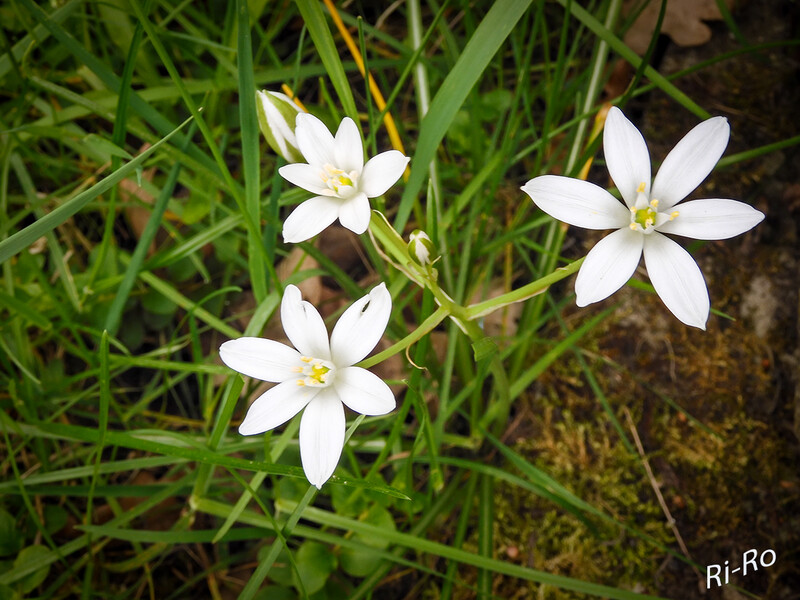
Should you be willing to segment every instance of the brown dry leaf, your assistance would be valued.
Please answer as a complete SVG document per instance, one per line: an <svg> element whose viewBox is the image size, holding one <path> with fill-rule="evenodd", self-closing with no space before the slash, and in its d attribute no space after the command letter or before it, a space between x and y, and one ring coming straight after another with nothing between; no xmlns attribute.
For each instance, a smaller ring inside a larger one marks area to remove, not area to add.
<svg viewBox="0 0 800 600"><path fill-rule="evenodd" d="M276 270L279 279L283 282L287 280L293 273L304 270L317 269L320 265L315 259L310 256L299 246L294 246L287 256L277 265ZM304 299L316 306L320 300L322 292L322 281L319 275L303 279L297 286L301 291Z"/></svg>
<svg viewBox="0 0 800 600"><path fill-rule="evenodd" d="M711 37L711 29L702 21L721 20L722 16L715 0L667 0L667 7L662 26L662 33L667 35L678 45L683 47L696 46L707 43ZM652 38L658 19L661 3L656 0L651 0L625 35L624 41L632 49L640 55L644 54ZM641 0L627 0L623 5L623 13L627 14L637 9L641 4ZM736 0L724 0L730 9Z"/></svg>
<svg viewBox="0 0 800 600"><path fill-rule="evenodd" d="M358 235L343 227L335 225L325 229L319 236L317 244L327 257L345 272L350 274L359 269L359 266L369 264L365 259L363 247Z"/></svg>

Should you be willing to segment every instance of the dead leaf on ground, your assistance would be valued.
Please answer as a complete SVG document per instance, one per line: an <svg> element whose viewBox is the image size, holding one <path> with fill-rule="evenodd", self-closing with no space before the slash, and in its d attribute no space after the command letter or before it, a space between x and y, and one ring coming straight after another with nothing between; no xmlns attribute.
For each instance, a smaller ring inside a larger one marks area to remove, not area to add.
<svg viewBox="0 0 800 600"><path fill-rule="evenodd" d="M711 37L711 30L703 21L722 20L722 15L715 0L667 0L667 7L662 26L661 33L667 35L678 45L684 47L697 46L707 43ZM624 40L627 45L640 55L644 54L652 38L658 19L661 3L655 0L651 0L643 10L625 35ZM623 14L628 14L636 10L641 4L641 0L628 0L623 5ZM736 0L725 0L727 6L731 8Z"/></svg>

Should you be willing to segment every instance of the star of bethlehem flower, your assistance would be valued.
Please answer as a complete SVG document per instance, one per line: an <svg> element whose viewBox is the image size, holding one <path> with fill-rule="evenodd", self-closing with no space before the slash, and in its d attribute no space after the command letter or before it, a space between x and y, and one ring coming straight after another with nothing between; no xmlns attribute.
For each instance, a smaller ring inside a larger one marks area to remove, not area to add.
<svg viewBox="0 0 800 600"><path fill-rule="evenodd" d="M372 416L387 414L395 408L395 398L389 386L370 371L353 365L366 357L383 335L390 316L392 301L386 286L382 282L366 296L355 302L341 315L329 339L322 317L310 303L302 300L300 289L292 285L286 287L281 305L281 318L285 333L295 348L264 338L244 337L222 343L219 356L227 366L247 376L278 384L253 401L238 432L244 436L258 434L279 426L304 409L299 434L301 461L309 482L319 488L331 477L338 463L344 445L345 421L343 403L355 412Z"/></svg>
<svg viewBox="0 0 800 600"><path fill-rule="evenodd" d="M343 226L358 234L365 233L371 216L369 199L383 195L401 176L410 159L394 149L381 153L364 163L363 145L356 123L348 117L343 119L334 137L320 120L306 112L297 115L295 133L300 151L307 162L287 165L279 169L280 175L290 182L317 195L298 206L284 222L283 235L285 242L297 243L310 239L338 219Z"/></svg>
<svg viewBox="0 0 800 600"><path fill-rule="evenodd" d="M578 306L584 306L604 299L622 287L633 274L643 254L651 283L666 306L679 320L688 325L705 329L710 307L708 291L702 273L691 255L664 233L705 240L726 239L748 231L764 219L763 213L741 202L729 199L704 199L688 201L676 206L704 180L713 169L727 146L730 129L725 117L711 118L694 127L667 155L651 185L651 166L647 146L640 132L617 107L611 107L606 120L603 143L608 170L624 201L625 207L606 190L588 182L561 176L544 175L530 180L522 188L540 209L557 219L569 224L590 229L617 229L594 246L581 266L575 285Z"/></svg>

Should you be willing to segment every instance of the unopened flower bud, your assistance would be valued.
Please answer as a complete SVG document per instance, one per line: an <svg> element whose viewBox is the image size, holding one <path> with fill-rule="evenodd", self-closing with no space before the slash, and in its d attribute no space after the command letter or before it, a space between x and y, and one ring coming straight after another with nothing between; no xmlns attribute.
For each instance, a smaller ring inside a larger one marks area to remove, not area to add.
<svg viewBox="0 0 800 600"><path fill-rule="evenodd" d="M288 96L280 92L262 91L256 91L256 104L259 126L270 147L290 163L304 162L304 158L299 150L295 134L296 120L297 114L302 111Z"/></svg>
<svg viewBox="0 0 800 600"><path fill-rule="evenodd" d="M427 234L418 229L412 232L409 238L408 249L410 257L416 264L425 268L429 267L439 258L435 246Z"/></svg>

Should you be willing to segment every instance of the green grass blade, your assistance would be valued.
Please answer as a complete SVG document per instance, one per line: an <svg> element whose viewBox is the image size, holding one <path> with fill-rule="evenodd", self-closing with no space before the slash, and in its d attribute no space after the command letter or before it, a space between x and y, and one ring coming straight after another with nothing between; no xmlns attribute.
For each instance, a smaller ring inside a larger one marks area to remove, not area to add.
<svg viewBox="0 0 800 600"><path fill-rule="evenodd" d="M260 200L260 179L259 128L257 123L251 37L248 4L245 0L237 0L238 30L238 46L239 112L241 136L243 171L245 183L245 209L254 223L261 223ZM251 281L256 302L261 302L267 294L267 286L265 274L264 256L261 250L262 244L261 235L256 236L254 231L248 230L248 262Z"/></svg>
<svg viewBox="0 0 800 600"><path fill-rule="evenodd" d="M411 162L411 172L394 223L395 230L402 231L410 215L413 204L425 181L431 161L459 109L493 57L530 4L530 0L498 0L492 6L467 44L457 62L444 81L432 101L428 112L421 123L417 149Z"/></svg>
<svg viewBox="0 0 800 600"><path fill-rule="evenodd" d="M572 15L605 42L624 59L637 69L643 60L621 40L610 31L597 19L590 13L576 2L571 2L567 0L557 0L560 4L569 10ZM643 73L660 89L678 103L701 119L708 119L711 115L688 96L652 67L646 66Z"/></svg>
<svg viewBox="0 0 800 600"><path fill-rule="evenodd" d="M359 121L355 101L343 65L321 7L321 3L317 0L296 0L296 4L302 16L308 31L337 94L346 115L351 117L358 125Z"/></svg>
<svg viewBox="0 0 800 600"><path fill-rule="evenodd" d="M191 120L191 118L185 121L165 137L116 171L99 182L47 214L32 224L10 236L4 240L0 241L0 263L4 262L65 221L86 206L89 202L116 185L142 165L158 149Z"/></svg>
<svg viewBox="0 0 800 600"><path fill-rule="evenodd" d="M149 249L161 225L163 216L166 210L168 201L172 197L181 167L180 163L176 163L172 168L163 187L161 192L155 202L149 219L138 241L125 273L123 280L117 290L106 318L105 327L112 335L116 336L124 308ZM190 138L195 127L191 127L188 138Z"/></svg>

